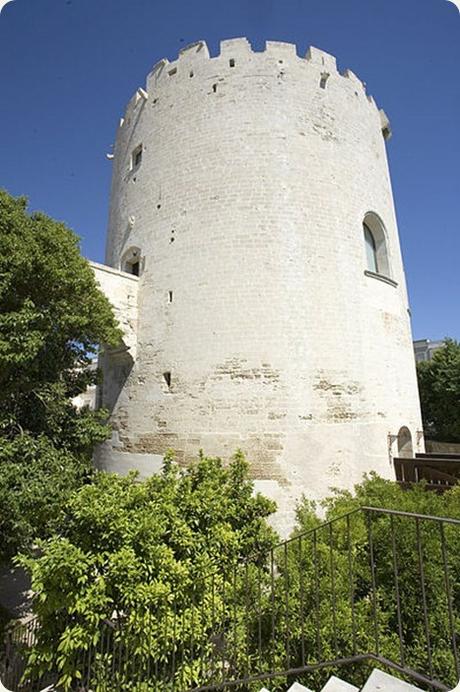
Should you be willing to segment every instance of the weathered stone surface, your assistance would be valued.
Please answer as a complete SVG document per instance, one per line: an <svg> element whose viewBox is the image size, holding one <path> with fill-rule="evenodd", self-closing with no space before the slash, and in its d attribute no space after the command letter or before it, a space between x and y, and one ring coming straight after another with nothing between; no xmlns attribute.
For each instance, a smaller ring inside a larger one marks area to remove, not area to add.
<svg viewBox="0 0 460 692"><path fill-rule="evenodd" d="M108 359L102 403L108 404L119 438L109 465L110 445L104 447L105 464L114 469L125 454L122 467L162 455L169 446L177 450L180 463L187 463L200 449L227 459L240 447L252 461L254 477L269 486L280 507L280 527L287 532L301 492L316 500L329 492L329 486L350 487L372 468L384 476L394 476L389 457L397 452L395 439L402 425L410 428L415 450L423 451L420 416L405 283L389 175L380 112L354 73L338 74L334 57L314 48L302 59L293 45L268 42L265 52L253 52L245 38L222 42L220 55L211 59L203 41L187 47L175 62L160 61L148 77L145 91L135 93L118 130L115 149L106 263L115 269L112 283L126 284L125 264L135 250L141 259L135 319L128 319L129 349ZM362 222L370 210L384 222L392 283L378 280L367 270ZM126 304L125 289L107 286L110 297L117 292ZM140 150L141 161L132 162Z"/></svg>

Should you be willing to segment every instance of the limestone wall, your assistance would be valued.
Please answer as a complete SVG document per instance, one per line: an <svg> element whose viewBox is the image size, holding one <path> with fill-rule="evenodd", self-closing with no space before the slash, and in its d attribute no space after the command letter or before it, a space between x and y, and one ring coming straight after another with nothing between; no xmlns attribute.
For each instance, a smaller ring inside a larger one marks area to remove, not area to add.
<svg viewBox="0 0 460 692"><path fill-rule="evenodd" d="M138 301L138 277L94 262L90 262L101 290L105 293L112 305L115 316L123 332L123 342L116 348L106 349L99 361L103 371L103 383L95 397L97 406L114 410L119 404L119 399L123 391L125 383L137 358Z"/></svg>
<svg viewBox="0 0 460 692"><path fill-rule="evenodd" d="M136 360L137 341L138 297L138 277L95 262L89 262L92 268L100 288L106 295L111 303L116 318L123 332L123 344L119 347L130 351L133 360Z"/></svg>
<svg viewBox="0 0 460 692"><path fill-rule="evenodd" d="M389 123L353 72L338 73L334 57L313 48L302 59L291 44L268 42L264 52L253 52L245 38L222 42L219 56L211 58L203 41L183 50L177 61L158 63L128 105L116 138L106 262L116 269L123 269L134 248L141 255L138 304L137 355L113 404L114 441L103 449L101 465L135 466L136 455L156 469L158 456L171 446L184 464L201 449L227 458L240 446L251 458L254 477L278 499L287 517L300 493L322 498L331 485L349 487L371 468L392 477L391 454L396 454L395 437L403 424L411 430L415 450L423 446L406 289L384 141L389 134ZM386 229L390 282L367 273L362 223L368 211L376 213ZM118 377L113 369L107 379Z"/></svg>

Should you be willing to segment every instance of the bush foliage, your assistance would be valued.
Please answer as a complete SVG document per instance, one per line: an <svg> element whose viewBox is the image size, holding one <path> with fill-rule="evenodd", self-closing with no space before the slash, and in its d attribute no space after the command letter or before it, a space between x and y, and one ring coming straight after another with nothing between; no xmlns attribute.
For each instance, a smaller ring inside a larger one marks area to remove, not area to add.
<svg viewBox="0 0 460 692"><path fill-rule="evenodd" d="M228 470L217 460L203 457L188 470L181 470L169 461L160 475L140 484L132 477L101 476L73 496L60 534L42 544L42 555L24 560L32 572L40 630L30 661L32 668L44 673L52 660L65 688L86 671L84 662L91 658L91 685L94 690L123 689L182 689L248 674L281 673L269 682L272 689L282 689L299 676L284 672L306 665L374 652L423 673L431 672L446 684L456 683L451 634L459 627L460 527L443 525L437 520L385 514L386 509L438 517L460 518L460 489L453 489L440 496L420 486L405 492L396 484L371 474L351 493L337 490L324 504L321 518L311 502L304 500L298 507L296 528L288 544L274 545L275 536L265 523L274 505L260 496L253 496L246 463L239 454ZM334 664L325 671L311 672L302 681L317 689L333 671L359 686L370 671L369 665L354 662L345 671ZM240 689L257 689L251 683ZM381 508L373 513L363 507ZM450 597L451 619L447 606Z"/></svg>
<svg viewBox="0 0 460 692"><path fill-rule="evenodd" d="M324 502L325 516L320 520L311 502L304 500L298 508L296 534L303 535L301 557L297 541L292 542L289 552L290 597L298 614L301 600L308 604L309 636L303 641L308 653L318 656L318 646L323 660L376 651L385 657L427 675L431 672L446 684L457 683L452 637L460 625L460 525L449 525L430 518L420 519L402 514L391 515L381 511L368 511L359 508L369 507L431 517L460 518L460 488L454 488L442 494L426 491L423 483L403 491L398 484L371 474L353 492L337 491ZM348 672L348 679L359 686L371 669L353 666ZM291 630L293 651L300 657L302 635L298 621ZM449 597L454 621L449 620Z"/></svg>
<svg viewBox="0 0 460 692"><path fill-rule="evenodd" d="M211 582L200 580L203 574L230 574L236 561L265 553L274 543L276 536L265 520L276 509L273 502L254 492L248 477L248 463L239 453L226 469L219 459L203 457L183 471L167 457L162 473L140 483L134 473L125 478L102 473L95 476L92 483L76 492L68 502L59 534L41 544L41 556L24 558L22 562L31 570L33 588L36 593L34 608L42 627L31 660L35 671L46 673L58 643L59 656L56 661L62 686L67 687L81 674L83 661L79 653L95 645L105 665L101 669L101 685L108 685L115 654L113 650L104 657L99 649L108 622L115 629L123 625L121 637L132 655L141 651L164 666L169 665L172 653L198 634L210 622L213 597L215 609L219 607L219 594L213 593ZM196 678L198 659L197 655L178 666L177 674L190 683ZM173 645L172 622L180 613L182 628ZM202 603L199 613L191 608L193 601Z"/></svg>

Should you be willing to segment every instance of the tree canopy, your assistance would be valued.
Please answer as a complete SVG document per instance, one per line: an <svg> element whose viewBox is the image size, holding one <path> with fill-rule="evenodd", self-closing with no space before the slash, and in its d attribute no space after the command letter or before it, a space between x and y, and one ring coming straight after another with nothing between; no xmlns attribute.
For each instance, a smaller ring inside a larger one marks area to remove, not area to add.
<svg viewBox="0 0 460 692"><path fill-rule="evenodd" d="M417 371L422 413L425 435L429 438L445 442L460 442L460 345L456 340L447 338L443 347L435 351L431 360L419 362L417 366Z"/></svg>
<svg viewBox="0 0 460 692"><path fill-rule="evenodd" d="M79 486L90 471L90 457L93 446L108 435L102 416L87 410L77 411L71 400L97 378L97 373L87 368L100 344L118 344L121 335L108 300L98 288L90 265L80 254L77 236L63 224L39 212L28 214L26 198L16 198L0 190L0 536L0 560L9 556L36 536L43 535L55 519L58 508L72 490Z"/></svg>

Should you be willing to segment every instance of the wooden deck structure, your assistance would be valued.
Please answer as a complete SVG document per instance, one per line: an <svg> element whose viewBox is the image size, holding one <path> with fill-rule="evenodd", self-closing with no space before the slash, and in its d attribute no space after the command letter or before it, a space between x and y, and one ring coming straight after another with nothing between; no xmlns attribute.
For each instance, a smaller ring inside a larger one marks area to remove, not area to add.
<svg viewBox="0 0 460 692"><path fill-rule="evenodd" d="M425 480L427 489L442 492L451 487L457 485L460 481L460 454L434 453L418 453L412 458L406 458L398 457L393 459L396 477L396 481L403 486L408 486Z"/></svg>

